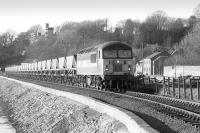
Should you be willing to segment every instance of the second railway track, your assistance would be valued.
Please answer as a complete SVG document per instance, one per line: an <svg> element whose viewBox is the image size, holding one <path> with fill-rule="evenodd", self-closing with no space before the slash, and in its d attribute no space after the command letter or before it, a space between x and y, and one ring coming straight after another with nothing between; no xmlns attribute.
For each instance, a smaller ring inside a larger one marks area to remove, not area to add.
<svg viewBox="0 0 200 133"><path fill-rule="evenodd" d="M184 132L199 133L200 131L200 104L194 102L177 99L166 97L134 92L127 92L123 94L110 92L106 91L101 91L94 89L83 88L76 86L71 86L63 84L32 80L23 79L23 80L44 86L64 91L67 91L91 97L107 103L137 114L138 115L154 128L160 132L165 133L169 133L167 132L173 133L180 132ZM156 117L155 121L161 125L157 125L157 126L152 124L150 119L155 119L152 117ZM182 129L185 126L184 125L188 128Z"/></svg>

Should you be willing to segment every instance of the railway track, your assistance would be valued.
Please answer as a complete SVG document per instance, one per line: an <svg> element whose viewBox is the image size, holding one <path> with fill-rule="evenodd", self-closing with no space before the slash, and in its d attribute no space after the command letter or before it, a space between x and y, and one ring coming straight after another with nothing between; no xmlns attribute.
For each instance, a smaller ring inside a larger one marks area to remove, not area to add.
<svg viewBox="0 0 200 133"><path fill-rule="evenodd" d="M137 107L140 108L144 108L144 106L153 110L161 114L164 114L169 117L185 122L186 124L190 124L194 130L194 132L200 132L200 104L195 102L182 100L173 98L160 96L141 93L133 92L128 92L121 94L122 93L117 93L105 91L100 91L95 89L87 88L83 88L75 86L71 86L63 84L40 81L30 80L24 79L22 80L34 83L47 87L49 87L64 91L67 91L83 95L89 96L112 105L116 106L134 113L138 111L142 111L143 110L138 110L134 107L132 107L136 105L133 103L137 103ZM162 124L159 126L163 126L166 124L162 125ZM159 130L158 126L156 130ZM161 131L159 131L163 133L165 132ZM173 132L171 131L166 131L169 132Z"/></svg>

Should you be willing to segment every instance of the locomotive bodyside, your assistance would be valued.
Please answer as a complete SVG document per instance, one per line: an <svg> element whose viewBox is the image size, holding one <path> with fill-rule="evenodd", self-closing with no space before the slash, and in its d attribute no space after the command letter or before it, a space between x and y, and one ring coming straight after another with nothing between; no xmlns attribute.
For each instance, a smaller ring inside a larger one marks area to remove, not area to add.
<svg viewBox="0 0 200 133"><path fill-rule="evenodd" d="M93 51L86 53L81 54L77 54L77 75L103 75L103 70L100 68L102 68L100 64L100 60L103 60L97 57L99 56L97 55L98 51L96 50L94 51Z"/></svg>

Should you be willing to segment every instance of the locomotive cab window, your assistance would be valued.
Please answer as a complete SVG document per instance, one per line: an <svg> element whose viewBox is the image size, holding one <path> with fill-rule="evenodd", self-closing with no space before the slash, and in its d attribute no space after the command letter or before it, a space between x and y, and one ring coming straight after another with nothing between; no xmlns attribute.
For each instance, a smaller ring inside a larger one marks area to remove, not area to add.
<svg viewBox="0 0 200 133"><path fill-rule="evenodd" d="M91 64L92 63L96 63L96 54L92 54L90 57Z"/></svg>
<svg viewBox="0 0 200 133"><path fill-rule="evenodd" d="M128 57L129 59L132 55L131 54L131 50L118 50L118 56L124 58Z"/></svg>
<svg viewBox="0 0 200 133"><path fill-rule="evenodd" d="M103 52L102 54L104 59L109 59L113 58L111 59L121 58L128 59L126 58L132 59L132 48L129 46L122 43L117 42L112 44L111 44L104 47L103 46L102 52Z"/></svg>
<svg viewBox="0 0 200 133"><path fill-rule="evenodd" d="M117 50L105 50L103 53L104 58L117 58Z"/></svg>

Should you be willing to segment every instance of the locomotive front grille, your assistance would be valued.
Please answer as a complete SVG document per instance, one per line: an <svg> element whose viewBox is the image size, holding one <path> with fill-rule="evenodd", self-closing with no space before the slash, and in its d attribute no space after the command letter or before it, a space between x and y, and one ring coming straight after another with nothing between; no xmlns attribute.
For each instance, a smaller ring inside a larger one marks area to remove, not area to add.
<svg viewBox="0 0 200 133"><path fill-rule="evenodd" d="M114 72L122 72L122 64L115 64L114 67Z"/></svg>

